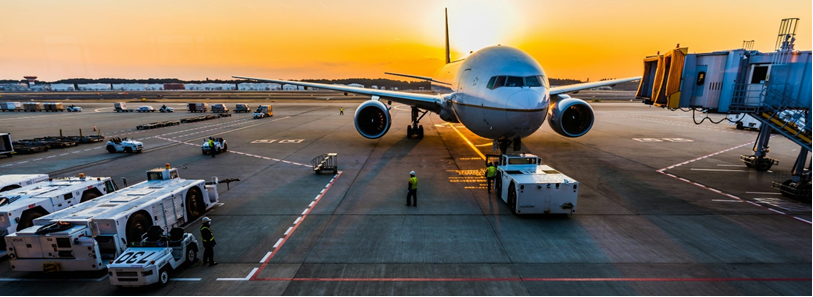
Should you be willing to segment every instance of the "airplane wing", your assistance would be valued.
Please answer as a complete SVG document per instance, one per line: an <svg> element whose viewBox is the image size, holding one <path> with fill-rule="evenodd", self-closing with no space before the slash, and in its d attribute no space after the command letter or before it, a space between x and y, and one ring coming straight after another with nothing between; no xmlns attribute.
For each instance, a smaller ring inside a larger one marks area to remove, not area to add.
<svg viewBox="0 0 813 297"><path fill-rule="evenodd" d="M629 77L631 78L618 79L584 83L575 84L563 86L553 87L550 90L550 95L561 94L571 92L603 86L615 85L619 83L632 81L641 79L641 77Z"/></svg>
<svg viewBox="0 0 813 297"><path fill-rule="evenodd" d="M434 79L430 77L414 75L397 73L385 72L385 74L397 76L407 77L411 78L424 80L440 84L451 85L448 83L442 82L435 80Z"/></svg>
<svg viewBox="0 0 813 297"><path fill-rule="evenodd" d="M437 95L423 94L395 91L379 90L345 86L341 85L334 85L295 81L291 81L270 79L235 76L231 76L234 78L286 84L345 92L373 96L378 96L379 98L405 104L438 113L441 109L443 100L441 96Z"/></svg>

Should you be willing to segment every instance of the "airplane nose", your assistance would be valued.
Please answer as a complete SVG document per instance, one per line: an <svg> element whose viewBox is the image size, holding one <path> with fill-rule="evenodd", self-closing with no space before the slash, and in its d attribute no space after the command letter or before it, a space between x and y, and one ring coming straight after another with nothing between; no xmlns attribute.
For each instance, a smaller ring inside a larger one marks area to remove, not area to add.
<svg viewBox="0 0 813 297"><path fill-rule="evenodd" d="M536 92L529 90L522 90L511 95L507 101L506 106L508 110L506 114L508 120L516 129L525 130L529 130L533 124L534 120L534 114L529 110L534 110L538 108L539 103L538 103L540 95Z"/></svg>

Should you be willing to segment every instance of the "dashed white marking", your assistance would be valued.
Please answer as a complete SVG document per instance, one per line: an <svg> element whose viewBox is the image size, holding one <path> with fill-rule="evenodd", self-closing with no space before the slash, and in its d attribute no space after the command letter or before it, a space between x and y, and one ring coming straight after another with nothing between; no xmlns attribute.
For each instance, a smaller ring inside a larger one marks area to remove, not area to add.
<svg viewBox="0 0 813 297"><path fill-rule="evenodd" d="M248 281L258 269L259 268L253 268L251 272L244 278L218 278L215 280L222 281Z"/></svg>
<svg viewBox="0 0 813 297"><path fill-rule="evenodd" d="M306 209L300 214L303 215L307 214L307 213L309 210L310 209Z"/></svg>
<svg viewBox="0 0 813 297"><path fill-rule="evenodd" d="M54 155L46 157L46 159L54 158L57 156L52 156Z"/></svg>
<svg viewBox="0 0 813 297"><path fill-rule="evenodd" d="M44 158L36 158L38 159L33 159L31 160L32 162L41 160Z"/></svg>
<svg viewBox="0 0 813 297"><path fill-rule="evenodd" d="M277 242L273 245L273 248L276 248L282 243L283 239L284 238L279 238Z"/></svg>
<svg viewBox="0 0 813 297"><path fill-rule="evenodd" d="M768 195L782 195L781 193L771 192L753 192L748 191L744 192L747 194L751 194Z"/></svg>
<svg viewBox="0 0 813 297"><path fill-rule="evenodd" d="M292 231L293 227L289 227L284 233L285 236L286 234L286 236ZM270 255L270 252L269 253ZM263 261L264 263L264 260Z"/></svg>
<svg viewBox="0 0 813 297"><path fill-rule="evenodd" d="M736 200L731 200L717 199L713 199L710 201L717 202L732 202L741 203L744 201Z"/></svg>
<svg viewBox="0 0 813 297"><path fill-rule="evenodd" d="M722 172L746 172L746 170L727 169L709 169L695 168L691 168L692 171L703 171Z"/></svg>
<svg viewBox="0 0 813 297"><path fill-rule="evenodd" d="M0 166L1 167L8 167L14 165L12 164L8 164Z"/></svg>
<svg viewBox="0 0 813 297"><path fill-rule="evenodd" d="M268 257L271 256L272 252L270 250L262 259L259 263L261 264L265 262Z"/></svg>
<svg viewBox="0 0 813 297"><path fill-rule="evenodd" d="M28 161L23 161L16 163L17 164L22 164L30 162Z"/></svg>
<svg viewBox="0 0 813 297"><path fill-rule="evenodd" d="M315 201L313 202L311 202L308 207L312 207L315 203Z"/></svg>
<svg viewBox="0 0 813 297"><path fill-rule="evenodd" d="M297 225L302 218L303 217L299 217L294 221L293 225Z"/></svg>
<svg viewBox="0 0 813 297"><path fill-rule="evenodd" d="M168 280L173 281L201 281L201 278L171 278Z"/></svg>

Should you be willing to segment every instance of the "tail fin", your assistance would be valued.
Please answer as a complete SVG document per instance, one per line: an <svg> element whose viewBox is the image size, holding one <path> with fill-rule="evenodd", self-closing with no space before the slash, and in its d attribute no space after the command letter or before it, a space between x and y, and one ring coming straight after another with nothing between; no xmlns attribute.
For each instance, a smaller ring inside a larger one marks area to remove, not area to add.
<svg viewBox="0 0 813 297"><path fill-rule="evenodd" d="M445 8L445 50L446 48L445 59L447 65L451 62L450 53L449 39L448 20L448 10L449 9Z"/></svg>

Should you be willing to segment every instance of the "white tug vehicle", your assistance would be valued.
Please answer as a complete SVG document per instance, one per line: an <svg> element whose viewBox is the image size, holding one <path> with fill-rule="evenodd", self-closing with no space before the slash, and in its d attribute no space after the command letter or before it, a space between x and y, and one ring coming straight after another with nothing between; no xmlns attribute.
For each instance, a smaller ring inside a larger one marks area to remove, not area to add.
<svg viewBox="0 0 813 297"><path fill-rule="evenodd" d="M576 212L579 182L546 165L541 165L541 161L536 155L528 154L519 154L517 155L488 155L487 160L493 162L497 169L495 180L496 195L507 204L513 214L571 214Z"/></svg>
<svg viewBox="0 0 813 297"><path fill-rule="evenodd" d="M98 271L106 268L109 261L118 258L132 242L142 242L142 236L151 226L158 225L165 230L185 225L200 217L218 202L216 183L207 186L205 180L191 180L179 178L177 169L166 164L166 168L158 168L147 171L147 181L142 182L87 202L58 211L34 220L34 226L19 231L5 238L11 269L15 271Z"/></svg>
<svg viewBox="0 0 813 297"><path fill-rule="evenodd" d="M175 227L170 230L169 234L164 234L164 229L154 224L147 231L140 242L133 242L116 260L111 260L108 269L109 278L112 285L128 287L146 286L157 283L165 286L169 280L169 274L183 265L197 262L198 243L193 234L183 232L182 228Z"/></svg>
<svg viewBox="0 0 813 297"><path fill-rule="evenodd" d="M209 144L209 139L204 139L204 142L201 147L203 155L213 155L221 153L227 151L228 147L226 140L222 138L212 138L214 145L212 148Z"/></svg>
<svg viewBox="0 0 813 297"><path fill-rule="evenodd" d="M11 174L7 175L0 175L0 192L8 191L36 183L49 180L49 176L46 174Z"/></svg>
<svg viewBox="0 0 813 297"><path fill-rule="evenodd" d="M106 150L110 153L122 152L131 153L141 153L143 150L143 143L139 141L132 140L127 138L111 137L108 141L106 145Z"/></svg>

